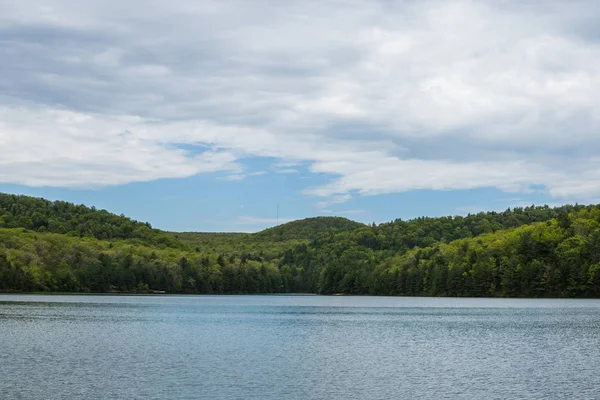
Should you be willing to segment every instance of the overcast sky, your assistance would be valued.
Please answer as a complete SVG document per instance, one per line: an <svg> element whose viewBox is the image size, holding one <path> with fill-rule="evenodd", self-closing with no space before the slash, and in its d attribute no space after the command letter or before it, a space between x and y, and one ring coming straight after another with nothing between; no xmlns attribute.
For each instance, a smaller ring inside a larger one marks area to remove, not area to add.
<svg viewBox="0 0 600 400"><path fill-rule="evenodd" d="M282 220L317 215L341 215L368 222L427 215L445 215L534 203L600 202L600 2L593 0L554 1L512 0L480 1L309 0L129 1L0 0L0 190L82 202L149 221L162 228L184 230L257 230L274 223L277 202L282 209Z"/></svg>

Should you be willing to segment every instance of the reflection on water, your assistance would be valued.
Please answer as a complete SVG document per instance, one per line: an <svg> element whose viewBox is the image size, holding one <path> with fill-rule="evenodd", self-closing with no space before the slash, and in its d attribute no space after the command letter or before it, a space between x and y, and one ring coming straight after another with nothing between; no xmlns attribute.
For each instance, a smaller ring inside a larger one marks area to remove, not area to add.
<svg viewBox="0 0 600 400"><path fill-rule="evenodd" d="M34 296L0 295L0 397L10 399L166 399L381 399L400 398L499 399L552 398L595 399L600 391L600 300L473 299L291 296Z"/></svg>

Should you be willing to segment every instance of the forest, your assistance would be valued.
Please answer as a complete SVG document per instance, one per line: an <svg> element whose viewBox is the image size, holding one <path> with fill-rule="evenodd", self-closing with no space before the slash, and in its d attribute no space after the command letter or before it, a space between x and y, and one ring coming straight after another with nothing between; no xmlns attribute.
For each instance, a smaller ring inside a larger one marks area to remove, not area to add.
<svg viewBox="0 0 600 400"><path fill-rule="evenodd" d="M276 293L306 293L363 295L511 297L600 297L600 205L567 205L555 208L544 206L519 207L503 211L434 218L399 219L385 223L368 225L337 217L317 217L291 222L253 234L180 232L168 232L154 229L151 225L90 207L11 194L0 194L0 292L19 292L149 293L154 292L220 294Z"/></svg>

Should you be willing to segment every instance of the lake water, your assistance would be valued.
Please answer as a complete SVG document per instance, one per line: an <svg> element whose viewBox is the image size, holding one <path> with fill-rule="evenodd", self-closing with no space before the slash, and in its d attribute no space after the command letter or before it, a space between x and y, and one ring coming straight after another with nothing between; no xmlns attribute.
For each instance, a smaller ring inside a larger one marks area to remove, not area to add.
<svg viewBox="0 0 600 400"><path fill-rule="evenodd" d="M0 300L0 399L403 399L600 399L600 300L542 300L291 296L78 296L1 295Z"/></svg>

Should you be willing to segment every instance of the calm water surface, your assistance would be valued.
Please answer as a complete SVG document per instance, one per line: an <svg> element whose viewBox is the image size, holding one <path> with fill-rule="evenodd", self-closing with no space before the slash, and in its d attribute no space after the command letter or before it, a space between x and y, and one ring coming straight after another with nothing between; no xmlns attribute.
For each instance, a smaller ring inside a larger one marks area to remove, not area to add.
<svg viewBox="0 0 600 400"><path fill-rule="evenodd" d="M600 399L600 300L529 300L296 296L34 296L0 295L0 399L421 399Z"/></svg>

